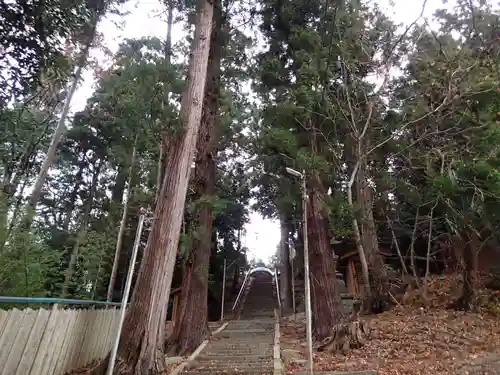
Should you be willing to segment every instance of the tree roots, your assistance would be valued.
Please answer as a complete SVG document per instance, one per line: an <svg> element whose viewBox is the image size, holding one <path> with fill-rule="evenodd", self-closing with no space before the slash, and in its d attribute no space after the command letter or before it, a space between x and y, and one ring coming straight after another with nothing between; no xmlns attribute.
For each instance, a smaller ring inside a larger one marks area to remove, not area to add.
<svg viewBox="0 0 500 375"><path fill-rule="evenodd" d="M99 361L96 361L89 365L84 368L77 369L67 373L64 375L105 375L107 371L109 362L110 355L108 354L105 358ZM115 362L113 374L118 375L132 375L137 373L134 366L131 366L131 364L118 357ZM164 360L165 356L161 353L157 353L151 374L163 374L166 372L167 368ZM144 372L140 372L141 374Z"/></svg>
<svg viewBox="0 0 500 375"><path fill-rule="evenodd" d="M335 353L339 352L346 354L350 349L361 348L369 337L369 330L365 322L358 320L352 322L344 323L340 323L334 326L333 329L332 335L324 339L318 348L318 351L325 351L331 353Z"/></svg>
<svg viewBox="0 0 500 375"><path fill-rule="evenodd" d="M67 375L104 375L106 372L108 365L109 359L109 355L103 359L92 363L84 368L76 369L65 374Z"/></svg>
<svg viewBox="0 0 500 375"><path fill-rule="evenodd" d="M477 311L477 305L478 305L476 296L462 296L448 306L449 308L466 312L473 312Z"/></svg>
<svg viewBox="0 0 500 375"><path fill-rule="evenodd" d="M332 335L324 339L318 347L318 351L325 351L331 353L335 353L339 352L346 354L350 349L354 349L362 347L369 337L369 329L365 322L359 319L359 314L361 306L360 302L356 301L353 307L353 311L349 322L342 322L335 325L332 329Z"/></svg>

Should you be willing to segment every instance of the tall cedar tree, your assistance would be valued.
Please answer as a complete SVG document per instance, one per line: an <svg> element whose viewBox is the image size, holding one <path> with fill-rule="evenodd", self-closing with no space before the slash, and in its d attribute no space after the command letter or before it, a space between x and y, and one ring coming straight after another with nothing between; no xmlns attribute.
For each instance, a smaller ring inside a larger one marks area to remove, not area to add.
<svg viewBox="0 0 500 375"><path fill-rule="evenodd" d="M123 327L114 374L139 375L153 373L161 373L164 369L163 348L158 346L164 332L165 318L178 246L187 191L200 123L205 86L212 26L213 6L211 1L199 0L196 25L188 71L187 85L182 98L180 115L182 123L176 138L171 144L167 155L165 172L159 201L156 207L154 220L135 286L133 295ZM103 373L107 358L93 372L97 374Z"/></svg>
<svg viewBox="0 0 500 375"><path fill-rule="evenodd" d="M191 239L183 268L183 276L181 288L180 303L181 311L175 324L175 329L167 344L169 350L179 355L185 355L194 351L205 338L208 331L207 317L208 313L207 307L208 275L212 242L212 235L213 213L212 207L215 190L216 161L215 160L217 140L217 122L219 109L221 53L226 40L222 30L224 21L220 1L214 0L214 19L207 72L207 80L200 129L198 137L194 177L194 191L195 213L191 224L190 235Z"/></svg>

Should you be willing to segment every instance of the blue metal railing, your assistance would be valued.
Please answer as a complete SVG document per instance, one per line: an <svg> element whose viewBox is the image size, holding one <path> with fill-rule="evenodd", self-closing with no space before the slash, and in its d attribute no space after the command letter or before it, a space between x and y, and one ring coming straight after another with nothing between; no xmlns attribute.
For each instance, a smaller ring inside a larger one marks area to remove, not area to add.
<svg viewBox="0 0 500 375"><path fill-rule="evenodd" d="M30 297L18 297L0 296L0 303L10 303L33 304L56 304L79 305L89 305L112 306L119 307L122 303L101 301L83 300L74 299L56 298Z"/></svg>

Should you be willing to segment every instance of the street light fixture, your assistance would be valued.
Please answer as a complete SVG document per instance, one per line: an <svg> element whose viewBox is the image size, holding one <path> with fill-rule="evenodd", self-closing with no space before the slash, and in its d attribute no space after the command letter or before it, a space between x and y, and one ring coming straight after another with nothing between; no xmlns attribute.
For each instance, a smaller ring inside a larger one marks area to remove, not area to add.
<svg viewBox="0 0 500 375"><path fill-rule="evenodd" d="M313 361L312 338L312 326L311 295L310 282L309 259L308 249L307 220L307 202L308 198L307 194L306 185L305 171L300 172L294 169L286 167L286 172L293 176L301 179L302 200L303 210L303 227L304 249L304 258L305 280L305 297L306 329L306 335L308 351L308 369L310 374L313 374Z"/></svg>
<svg viewBox="0 0 500 375"><path fill-rule="evenodd" d="M288 167L286 167L286 170L289 174L299 178L303 179L304 175L303 173L298 172L298 171Z"/></svg>

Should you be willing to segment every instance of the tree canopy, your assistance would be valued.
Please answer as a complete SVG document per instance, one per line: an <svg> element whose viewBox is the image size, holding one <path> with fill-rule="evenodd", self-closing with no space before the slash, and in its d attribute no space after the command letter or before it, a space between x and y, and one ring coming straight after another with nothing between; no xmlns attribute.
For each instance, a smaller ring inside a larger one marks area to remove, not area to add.
<svg viewBox="0 0 500 375"><path fill-rule="evenodd" d="M184 319L177 327L185 327L166 339L148 322L137 323L137 331L169 350L183 354L193 351L206 335L206 319L216 319L222 295L224 264L229 265L227 276L233 292L238 288L241 271L262 261L252 263L243 238L252 210L281 224L281 244L268 244L283 278L283 299L290 299L290 253L296 253L296 278L304 278L304 237L308 238L311 266L315 338L326 339L340 318L340 293L334 278L345 254L354 249L361 268L365 310L377 313L391 308L391 276L394 268L414 278L425 294L429 273L443 270L451 254L443 252L439 265L433 249L461 245L460 261L463 266L463 291L455 306L470 311L476 307L477 255L482 246L499 246L500 208L500 21L498 9L484 1L457 0L453 7L442 5L434 14L432 24L420 14L410 25L400 25L374 1L262 0L250 4L236 0L186 2L164 1L157 7L167 15L166 27L154 36L122 40L108 67L88 63L88 51L103 38L96 30L99 21L111 13L121 15L121 2L1 2L0 7L0 120L3 125L0 152L0 285L3 295L61 297L120 301L141 208L152 214L141 237L141 246L148 250L140 255L131 312L147 310L159 321L167 319L170 286L182 288ZM84 109L67 118L64 101L68 106L83 69L92 69L97 80ZM185 25L186 41L172 45L172 24ZM286 167L302 172L304 180L287 172ZM118 352L122 361L126 359L131 346ZM127 374L143 365L128 363Z"/></svg>

